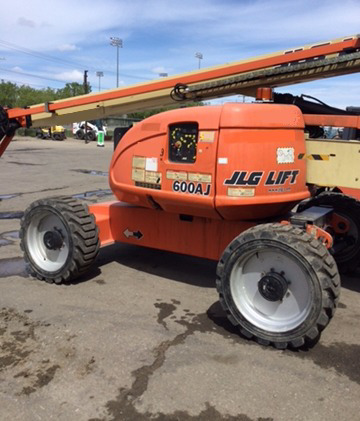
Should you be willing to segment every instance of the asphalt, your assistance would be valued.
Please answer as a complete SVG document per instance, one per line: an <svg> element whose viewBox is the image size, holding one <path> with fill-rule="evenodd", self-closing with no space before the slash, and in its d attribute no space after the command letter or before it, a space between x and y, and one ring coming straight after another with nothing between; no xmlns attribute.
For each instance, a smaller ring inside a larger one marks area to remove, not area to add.
<svg viewBox="0 0 360 421"><path fill-rule="evenodd" d="M89 202L113 200L106 177L112 153L112 145L107 142L103 148L70 139L63 142L19 138L11 144L0 162L0 419L7 420L231 420L255 421L276 420L358 420L360 411L360 349L359 308L360 276L355 274L342 278L343 286L339 308L317 345L310 350L282 351L260 346L238 335L221 310L215 286L216 262L121 244L103 248L93 269L78 282L67 285L52 285L27 277L18 238L20 217L27 206L36 199L58 195L76 195Z"/></svg>

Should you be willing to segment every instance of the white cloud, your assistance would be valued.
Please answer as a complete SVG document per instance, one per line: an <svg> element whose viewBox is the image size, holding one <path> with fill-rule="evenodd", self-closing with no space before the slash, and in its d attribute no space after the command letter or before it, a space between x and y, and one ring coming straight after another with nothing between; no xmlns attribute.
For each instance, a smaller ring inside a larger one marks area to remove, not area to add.
<svg viewBox="0 0 360 421"><path fill-rule="evenodd" d="M156 66L158 67L154 67L152 70L153 73L157 74L164 73L168 73L164 66Z"/></svg>
<svg viewBox="0 0 360 421"><path fill-rule="evenodd" d="M61 73L58 73L54 75L55 79L57 79L61 81L70 82L68 81L78 82L82 82L83 80L83 72L82 72L78 70L74 70L70 71L66 71Z"/></svg>
<svg viewBox="0 0 360 421"><path fill-rule="evenodd" d="M63 52L66 51L75 51L80 49L75 45L73 44L63 44L57 47L58 50Z"/></svg>

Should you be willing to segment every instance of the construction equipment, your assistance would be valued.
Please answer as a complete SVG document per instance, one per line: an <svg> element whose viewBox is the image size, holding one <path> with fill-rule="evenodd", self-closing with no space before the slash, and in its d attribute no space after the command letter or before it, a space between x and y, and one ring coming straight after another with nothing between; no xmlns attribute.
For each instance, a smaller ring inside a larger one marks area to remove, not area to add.
<svg viewBox="0 0 360 421"><path fill-rule="evenodd" d="M81 116L94 118L125 109L144 108L181 100L203 99L237 92L251 94L257 86L257 102L252 104L231 104L178 109L153 116L130 128L118 142L110 165L109 182L117 201L88 206L71 196L37 200L27 209L21 222L21 246L31 274L39 279L57 283L68 282L86 272L97 256L100 246L122 242L218 260L216 284L221 303L229 318L245 337L279 348L310 346L316 342L334 314L339 299L340 279L337 262L341 270L353 269L360 259L360 203L340 193L323 191L335 186L359 189L360 142L313 138L325 126L360 129L360 116L353 112L340 112L321 104L315 106L290 96L273 95L272 87L306 80L359 71L360 39L356 36L284 52L274 55L131 87L59 101L26 109L3 110L0 114L0 128L4 136L0 148L0 154L6 149L17 126L65 121ZM299 212L291 211L300 202Z"/></svg>
<svg viewBox="0 0 360 421"><path fill-rule="evenodd" d="M40 138L41 139L50 139L60 141L65 140L66 138L65 128L62 126L58 125L47 128L38 128L36 132L36 137Z"/></svg>
<svg viewBox="0 0 360 421"><path fill-rule="evenodd" d="M91 121L83 121L79 123L73 123L73 127L72 129L74 137L78 139L84 139L92 141L96 140L100 131L106 135L107 129L103 122L100 120L95 120Z"/></svg>

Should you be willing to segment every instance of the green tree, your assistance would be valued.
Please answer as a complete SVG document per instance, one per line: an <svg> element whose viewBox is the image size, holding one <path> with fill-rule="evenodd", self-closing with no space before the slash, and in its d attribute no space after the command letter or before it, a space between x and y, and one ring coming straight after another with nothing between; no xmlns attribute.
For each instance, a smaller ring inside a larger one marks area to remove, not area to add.
<svg viewBox="0 0 360 421"><path fill-rule="evenodd" d="M15 107L17 102L18 94L18 88L16 84L10 82L6 82L3 80L1 80L0 87L0 105L10 107Z"/></svg>
<svg viewBox="0 0 360 421"><path fill-rule="evenodd" d="M76 96L83 95L85 94L84 87L84 85L76 82L71 82L73 83L66 83L65 87L57 91L57 99L62 99ZM91 92L91 86L88 82L88 92Z"/></svg>

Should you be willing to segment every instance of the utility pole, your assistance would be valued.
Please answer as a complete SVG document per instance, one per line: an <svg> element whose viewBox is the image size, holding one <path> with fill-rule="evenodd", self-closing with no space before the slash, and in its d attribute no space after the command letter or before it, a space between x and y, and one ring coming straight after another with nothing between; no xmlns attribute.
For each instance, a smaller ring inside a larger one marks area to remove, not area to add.
<svg viewBox="0 0 360 421"><path fill-rule="evenodd" d="M84 93L87 94L88 92L88 84L87 80L88 74L88 70L84 70L84 82L83 80L84 88ZM87 121L85 121L85 134L84 139L86 145L89 142L87 134Z"/></svg>
<svg viewBox="0 0 360 421"><path fill-rule="evenodd" d="M84 70L84 80L83 78L84 93L87 94L88 92L88 80L87 82L88 74L88 70Z"/></svg>
<svg viewBox="0 0 360 421"><path fill-rule="evenodd" d="M117 87L119 87L119 48L122 48L123 46L123 40L117 37L110 37L110 45L115 46L117 49Z"/></svg>
<svg viewBox="0 0 360 421"><path fill-rule="evenodd" d="M96 75L99 79L99 93L101 89L101 77L105 76L103 75L105 74L101 71L97 71L96 74Z"/></svg>
<svg viewBox="0 0 360 421"><path fill-rule="evenodd" d="M201 61L203 58L203 54L200 52L196 52L195 55L196 59L197 57L199 61L198 66L199 70L201 67Z"/></svg>

